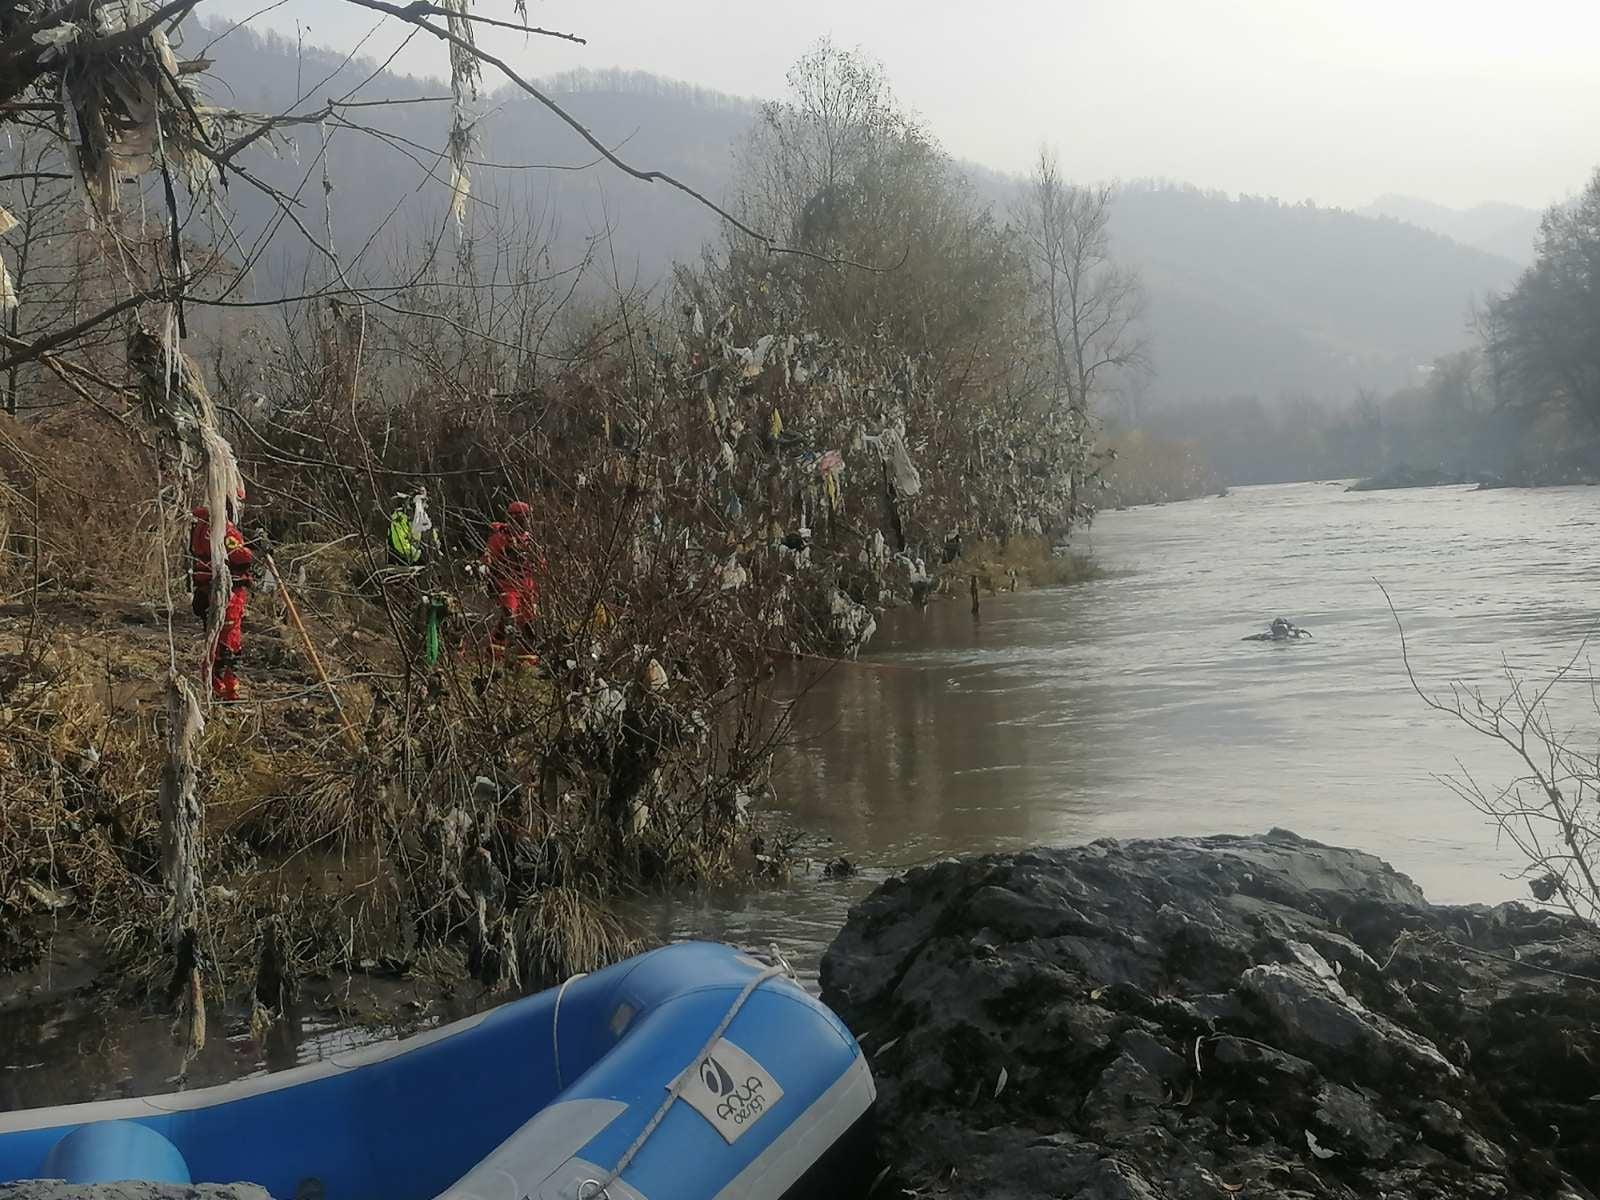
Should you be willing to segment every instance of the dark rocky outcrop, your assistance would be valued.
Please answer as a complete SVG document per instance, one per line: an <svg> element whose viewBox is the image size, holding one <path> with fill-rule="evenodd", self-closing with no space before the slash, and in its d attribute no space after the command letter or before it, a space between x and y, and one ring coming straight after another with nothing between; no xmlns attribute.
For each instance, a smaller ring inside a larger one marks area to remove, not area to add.
<svg viewBox="0 0 1600 1200"><path fill-rule="evenodd" d="M879 1084L882 1148L900 1186L926 1195L1087 1200L1491 1200L1594 1200L1600 1162L1600 934L1576 921L1524 907L1431 907L1415 884L1375 858L1277 832L1263 836L1095 844L941 863L888 882L855 909L822 963L823 996L862 1037Z"/></svg>

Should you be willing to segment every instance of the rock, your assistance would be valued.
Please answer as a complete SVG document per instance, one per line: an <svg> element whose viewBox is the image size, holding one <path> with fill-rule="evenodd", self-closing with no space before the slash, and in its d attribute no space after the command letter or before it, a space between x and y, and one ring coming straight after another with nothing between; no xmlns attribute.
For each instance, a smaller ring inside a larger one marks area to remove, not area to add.
<svg viewBox="0 0 1600 1200"><path fill-rule="evenodd" d="M887 882L856 907L822 963L823 997L876 1051L882 1150L901 1187L948 1197L1205 1200L1424 1200L1593 1200L1600 1181L1600 1087L1589 1064L1600 1060L1600 932L1573 920L1521 907L1432 907L1413 883L1374 857L1276 832L1263 836L1116 842L944 862Z"/></svg>
<svg viewBox="0 0 1600 1200"><path fill-rule="evenodd" d="M0 1184L0 1200L272 1200L263 1188L248 1184L205 1184L185 1185L130 1182L107 1183L90 1185L70 1184L60 1181L31 1181L22 1183Z"/></svg>
<svg viewBox="0 0 1600 1200"><path fill-rule="evenodd" d="M1457 1070L1434 1046L1364 1008L1347 993L1330 972L1319 974L1302 966L1269 964L1251 968L1240 977L1242 993L1257 1001L1281 1039L1327 1057L1347 1056L1352 1059L1351 1071L1383 1077L1393 1074L1402 1066L1454 1077Z"/></svg>
<svg viewBox="0 0 1600 1200"><path fill-rule="evenodd" d="M1475 478L1460 472L1450 472L1434 467L1419 467L1403 464L1352 484L1345 490L1353 492L1433 487L1474 482Z"/></svg>

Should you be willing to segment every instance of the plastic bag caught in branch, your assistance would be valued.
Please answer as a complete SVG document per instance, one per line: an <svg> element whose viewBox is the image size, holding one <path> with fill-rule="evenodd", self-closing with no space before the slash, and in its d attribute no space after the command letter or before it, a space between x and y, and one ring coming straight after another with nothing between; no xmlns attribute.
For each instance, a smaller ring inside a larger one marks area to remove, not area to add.
<svg viewBox="0 0 1600 1200"><path fill-rule="evenodd" d="M162 160L180 169L193 191L203 190L210 175L201 147L212 139L209 111L197 89L183 75L164 30L156 24L144 29L157 10L148 0L105 0L86 9L80 19L36 33L43 61L59 74L63 132L69 166L92 214L110 212L118 206L120 180L144 174ZM128 39L129 32L142 29L142 37Z"/></svg>
<svg viewBox="0 0 1600 1200"><path fill-rule="evenodd" d="M775 342L775 335L767 334L760 338L752 348L733 348L733 355L742 365L742 375L749 380L758 377L765 367L768 356Z"/></svg>
<svg viewBox="0 0 1600 1200"><path fill-rule="evenodd" d="M167 719L167 757L162 771L158 793L161 834L161 872L170 896L168 939L175 946L186 930L194 928L198 920L201 834L204 810L198 795L199 771L197 757L205 722L200 703L187 681L175 673L169 674L166 693Z"/></svg>
<svg viewBox="0 0 1600 1200"><path fill-rule="evenodd" d="M212 600L207 619L203 673L209 683L213 651L222 628L232 584L224 544L229 508L234 522L242 522L243 484L233 449L217 429L216 410L200 372L192 360L176 346L175 331L157 332L138 322L128 342L128 364L138 382L151 421L176 450L176 471L183 490L187 490L197 471L201 473L201 491L209 512L210 556L215 568L212 578Z"/></svg>
<svg viewBox="0 0 1600 1200"><path fill-rule="evenodd" d="M919 472L912 461L902 433L892 426L885 429L877 440L880 456L889 466L897 495L908 498L919 494L922 486Z"/></svg>

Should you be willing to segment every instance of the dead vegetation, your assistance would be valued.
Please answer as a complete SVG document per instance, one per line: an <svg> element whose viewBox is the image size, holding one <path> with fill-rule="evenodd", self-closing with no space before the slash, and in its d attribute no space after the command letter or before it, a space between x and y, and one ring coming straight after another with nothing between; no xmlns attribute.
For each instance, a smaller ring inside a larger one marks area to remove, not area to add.
<svg viewBox="0 0 1600 1200"><path fill-rule="evenodd" d="M218 307L255 263L202 244L181 218L167 161L114 164L140 148L95 142L94 218L59 239L81 257L114 260L127 277L42 313L27 337L4 336L14 417L0 418L0 593L0 967L27 965L63 920L98 932L125 989L186 1010L189 1045L203 1038L206 996L238 1002L268 1025L309 978L354 970L479 983L490 991L537 987L616 957L634 944L606 907L621 894L729 879L744 856L779 875L773 854L746 844L785 712L763 690L779 660L860 652L883 610L981 570L992 588L1063 581L1082 567L1049 547L1087 516L1085 429L1064 409L1062 345L1051 350L1020 249L927 136L898 117L867 139L894 152L853 161L859 185L790 213L741 201L745 222L789 220L805 253L777 257L772 239L730 244L678 279L669 304L597 276L599 257L559 270L518 219L473 226L465 199L466 149L455 145L449 214L436 239L391 265L384 287L352 284L332 233L293 223L327 261L302 295L248 317ZM187 690L208 671L228 575L219 567L207 627L189 613L186 553L191 503L219 512L248 480L241 526L259 550L243 655L244 704L202 707ZM501 663L487 649L495 602L476 569L491 521L513 497L530 501L541 562L538 608ZM420 566L391 562L384 533L396 501L425 489L439 541ZM171 238L107 210L106 178L157 173ZM195 137L174 148L193 214L211 194L190 169L243 150ZM807 61L811 85L871 69L828 48ZM127 39L140 80L166 61L152 26ZM989 539L980 562L940 561L961 531ZM228 133L240 114L184 113L182 131ZM67 314L102 303L92 355ZM898 268L861 264L902 235L911 239ZM804 132L815 88L802 89L783 122ZM471 85L470 54L452 64L458 107ZM833 121L883 122L879 103ZM191 95L187 85L157 92L168 109ZM425 620L445 614L435 645Z"/></svg>
<svg viewBox="0 0 1600 1200"><path fill-rule="evenodd" d="M1045 538L1024 536L1009 539L1003 543L981 541L964 550L961 568L977 575L980 587L991 594L1025 588L1063 586L1087 581L1099 577L1098 569L1088 555L1054 547Z"/></svg>

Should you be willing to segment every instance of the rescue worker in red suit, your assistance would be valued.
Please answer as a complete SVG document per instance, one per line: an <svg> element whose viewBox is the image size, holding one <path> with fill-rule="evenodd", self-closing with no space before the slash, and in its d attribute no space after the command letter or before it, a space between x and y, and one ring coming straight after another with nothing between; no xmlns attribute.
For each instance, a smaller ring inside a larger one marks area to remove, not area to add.
<svg viewBox="0 0 1600 1200"><path fill-rule="evenodd" d="M488 585L497 598L499 614L491 634L491 648L496 661L503 657L508 634L513 628L524 644L518 660L525 666L537 665L538 660L526 640L536 613L539 590L538 577L545 565L533 544L529 528L530 508L526 502L516 500L507 507L506 521L493 523L485 554L485 565Z"/></svg>
<svg viewBox="0 0 1600 1200"><path fill-rule="evenodd" d="M254 556L233 521L233 506L229 503L224 534L224 549L231 580L231 589L221 628L212 656L212 688L215 699L236 702L240 697L235 667L242 649L242 624L246 610ZM191 536L193 612L204 621L208 618L212 594L213 572L212 568L210 514L204 505L192 509L194 524Z"/></svg>

